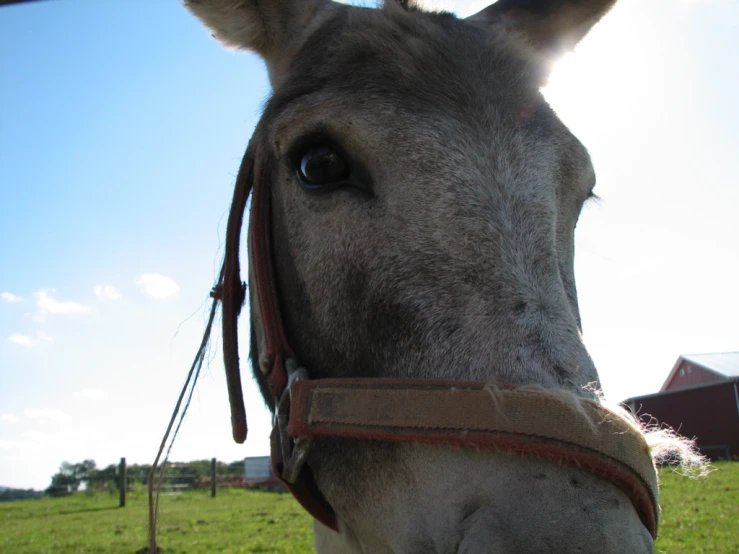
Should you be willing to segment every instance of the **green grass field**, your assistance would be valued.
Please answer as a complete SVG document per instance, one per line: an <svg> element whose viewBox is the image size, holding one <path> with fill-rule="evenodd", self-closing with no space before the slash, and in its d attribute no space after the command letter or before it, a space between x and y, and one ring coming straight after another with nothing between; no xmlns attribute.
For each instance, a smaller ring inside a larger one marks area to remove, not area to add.
<svg viewBox="0 0 739 554"><path fill-rule="evenodd" d="M214 500L206 491L195 491L163 497L160 510L159 543L167 554L182 553L312 553L312 526L310 518L288 494L222 489ZM0 504L0 554L118 553L133 554L146 545L147 514L145 494L141 491L130 494L127 508L117 509L117 496L108 494L89 495L82 493L67 498L21 501ZM669 554L739 554L739 463L719 463L707 479L694 481L678 476L667 470L662 472L662 498L663 512L657 552Z"/></svg>
<svg viewBox="0 0 739 554"><path fill-rule="evenodd" d="M690 480L667 470L661 471L661 504L663 508L660 524L660 536L657 543L657 551L669 554L700 554L704 553L739 554L739 462L714 463L714 471L705 479Z"/></svg>

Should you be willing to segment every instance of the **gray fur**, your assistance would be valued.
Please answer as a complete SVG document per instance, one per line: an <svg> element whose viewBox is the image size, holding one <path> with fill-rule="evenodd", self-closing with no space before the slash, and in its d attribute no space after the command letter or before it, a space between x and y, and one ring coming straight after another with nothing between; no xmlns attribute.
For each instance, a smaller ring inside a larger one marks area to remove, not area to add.
<svg viewBox="0 0 739 554"><path fill-rule="evenodd" d="M573 45L610 6L611 1L527 2L543 11L529 14L512 1L486 9L469 21L390 6L381 11L312 0L188 0L187 5L228 45L257 50L267 62L275 92L252 139L268 161L272 194L274 256L285 325L292 346L313 377L376 376L459 379L541 385L588 396L583 387L598 381L597 373L581 340L573 266L575 224L596 179L586 150L551 111L538 89L549 63L546 54ZM624 493L609 483L579 470L506 454L413 445L370 444L335 439L317 443L309 460L318 485L338 514L342 531L339 536L316 524L317 548L322 553L430 553L653 552L653 543ZM323 195L307 194L297 182L295 165L301 150L315 136L327 137L349 156L365 192L344 188Z"/></svg>

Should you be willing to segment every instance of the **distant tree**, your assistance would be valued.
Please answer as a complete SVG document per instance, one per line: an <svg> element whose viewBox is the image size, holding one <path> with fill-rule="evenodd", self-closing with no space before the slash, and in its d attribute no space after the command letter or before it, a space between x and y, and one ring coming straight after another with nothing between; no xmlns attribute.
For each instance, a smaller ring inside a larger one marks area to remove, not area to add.
<svg viewBox="0 0 739 554"><path fill-rule="evenodd" d="M82 483L89 484L90 477L92 473L97 469L95 461L91 459L89 459L74 465L74 473L76 478Z"/></svg>
<svg viewBox="0 0 739 554"><path fill-rule="evenodd" d="M118 487L117 465L111 464L102 469L94 469L89 472L88 489L98 490L105 489L114 489Z"/></svg>
<svg viewBox="0 0 739 554"><path fill-rule="evenodd" d="M232 462L227 465L227 475L243 475L245 469L243 460L239 460Z"/></svg>
<svg viewBox="0 0 739 554"><path fill-rule="evenodd" d="M60 465L59 472L52 476L52 481L46 492L52 496L63 496L77 491L82 483L89 483L91 474L97 469L94 460L84 460L83 462L75 464L65 461Z"/></svg>
<svg viewBox="0 0 739 554"><path fill-rule="evenodd" d="M19 500L40 498L43 494L41 491L37 491L30 489L22 489L4 488L0 490L0 502Z"/></svg>
<svg viewBox="0 0 739 554"><path fill-rule="evenodd" d="M151 468L151 464L132 464L127 467L127 480L129 485L138 484L145 485L148 479L148 475Z"/></svg>
<svg viewBox="0 0 739 554"><path fill-rule="evenodd" d="M107 489L111 490L119 486L118 467L115 463L98 470L94 460L85 460L79 463L71 463L66 461L61 464L58 472L52 476L50 486L45 490L46 494L53 496L64 496L78 491L83 483L89 491ZM191 486L204 479L209 479L211 474L211 459L186 462L168 462L165 471L165 477L169 484ZM132 464L127 466L127 486L140 485L146 485L151 467L151 464ZM218 476L235 475L243 475L243 460L238 460L231 463L217 462L216 471Z"/></svg>

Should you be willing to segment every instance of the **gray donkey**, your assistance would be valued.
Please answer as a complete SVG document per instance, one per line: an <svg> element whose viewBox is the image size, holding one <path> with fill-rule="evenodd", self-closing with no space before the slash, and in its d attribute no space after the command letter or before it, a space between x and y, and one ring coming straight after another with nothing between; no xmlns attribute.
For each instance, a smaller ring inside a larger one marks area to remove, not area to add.
<svg viewBox="0 0 739 554"><path fill-rule="evenodd" d="M256 51L266 63L273 90L250 146L259 155L262 178L268 183L270 256L284 333L311 379L367 378L470 381L552 392L573 403L599 401L590 386L598 387L598 374L583 344L573 268L575 226L584 203L593 195L595 176L587 151L560 121L539 92L556 57L572 48L609 9L615 0L502 0L463 20L448 13L427 13L411 2L387 1L382 9L359 8L326 0L186 0L186 5L225 46ZM466 448L442 441L363 440L344 436L318 438L305 455L314 488L333 515L332 524L315 523L316 547L320 553L427 554L653 553L655 530L649 529L627 490L602 475L543 456L525 456L515 449ZM252 273L253 364L263 370L267 356L261 321L263 316ZM257 370L267 403L276 408L266 377ZM489 388L491 403L502 389Z"/></svg>

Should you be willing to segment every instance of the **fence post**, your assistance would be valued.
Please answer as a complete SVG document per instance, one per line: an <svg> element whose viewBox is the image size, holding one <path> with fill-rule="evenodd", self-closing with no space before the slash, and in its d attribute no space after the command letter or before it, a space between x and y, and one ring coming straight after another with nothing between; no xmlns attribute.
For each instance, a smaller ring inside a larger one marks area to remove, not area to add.
<svg viewBox="0 0 739 554"><path fill-rule="evenodd" d="M216 459L214 456L211 463L211 497L216 497Z"/></svg>
<svg viewBox="0 0 739 554"><path fill-rule="evenodd" d="M120 496L119 507L126 507L127 476L126 458L122 457L120 460L119 469L119 492Z"/></svg>

